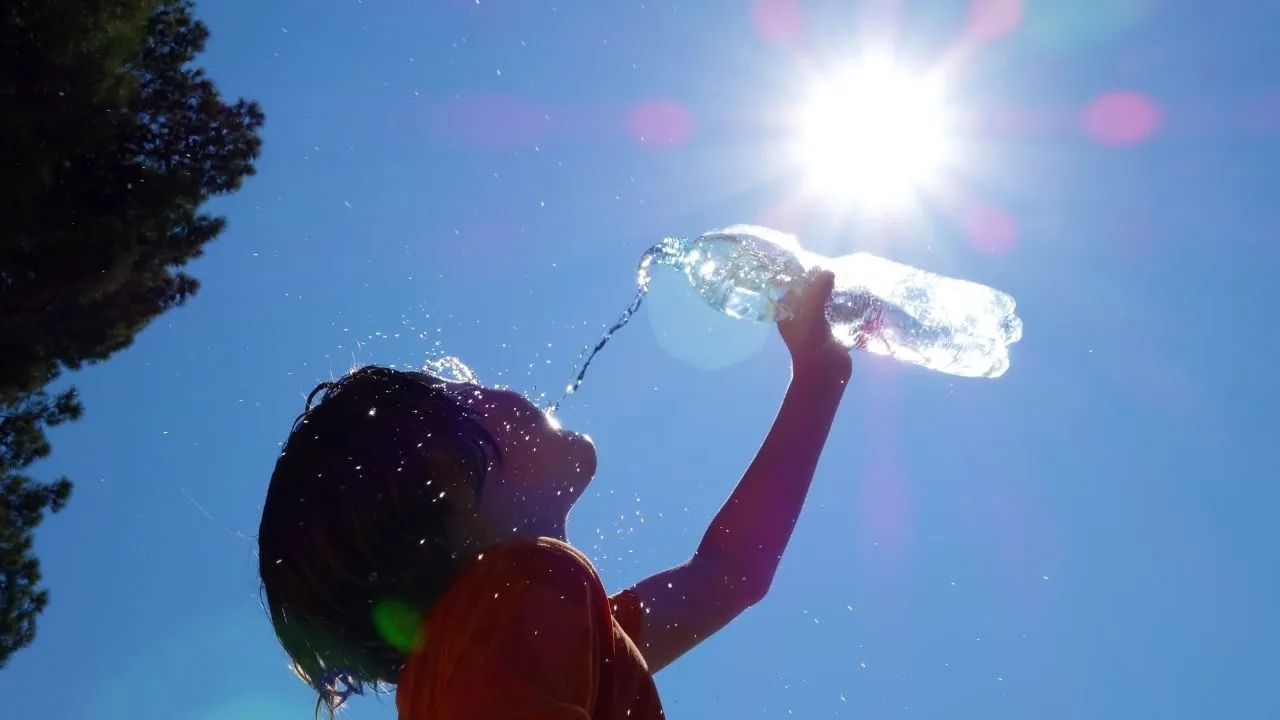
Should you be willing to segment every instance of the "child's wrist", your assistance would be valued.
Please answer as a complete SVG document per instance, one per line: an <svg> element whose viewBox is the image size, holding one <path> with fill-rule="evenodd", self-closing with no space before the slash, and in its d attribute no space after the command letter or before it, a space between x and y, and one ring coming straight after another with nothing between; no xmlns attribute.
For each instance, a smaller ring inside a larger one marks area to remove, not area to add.
<svg viewBox="0 0 1280 720"><path fill-rule="evenodd" d="M792 379L825 383L845 384L850 378L852 373L852 359L848 350L839 345L829 349L792 355Z"/></svg>

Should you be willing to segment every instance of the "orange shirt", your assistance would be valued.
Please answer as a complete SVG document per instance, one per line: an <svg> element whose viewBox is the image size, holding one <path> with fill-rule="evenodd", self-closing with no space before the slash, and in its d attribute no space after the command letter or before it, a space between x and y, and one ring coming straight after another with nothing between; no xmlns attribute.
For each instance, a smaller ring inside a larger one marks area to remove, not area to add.
<svg viewBox="0 0 1280 720"><path fill-rule="evenodd" d="M630 591L609 598L588 558L566 544L552 539L515 540L484 552L465 569L426 617L422 649L412 655L403 670L395 694L400 720L655 720L663 716L656 688L636 644L643 623L640 603Z"/></svg>

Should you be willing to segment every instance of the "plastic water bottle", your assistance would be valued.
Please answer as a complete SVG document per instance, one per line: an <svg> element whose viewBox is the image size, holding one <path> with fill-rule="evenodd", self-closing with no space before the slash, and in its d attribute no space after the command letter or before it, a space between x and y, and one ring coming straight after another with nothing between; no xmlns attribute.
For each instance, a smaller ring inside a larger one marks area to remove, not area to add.
<svg viewBox="0 0 1280 720"><path fill-rule="evenodd" d="M790 317L808 271L818 266L835 273L835 288L825 311L838 341L848 348L867 351L956 376L994 378L1004 374L1009 365L1008 346L1022 338L1022 322L1014 313L1015 300L1003 292L969 281L945 277L862 252L829 259L804 251L794 236L759 226L737 225L689 239L668 238L647 251L640 265L638 280L642 293L648 290L651 265L678 269L710 305L735 318L768 322Z"/></svg>

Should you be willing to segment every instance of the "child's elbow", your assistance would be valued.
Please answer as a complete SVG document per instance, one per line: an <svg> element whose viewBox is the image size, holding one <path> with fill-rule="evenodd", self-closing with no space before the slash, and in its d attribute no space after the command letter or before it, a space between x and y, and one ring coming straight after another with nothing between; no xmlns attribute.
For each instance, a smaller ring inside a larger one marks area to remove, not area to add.
<svg viewBox="0 0 1280 720"><path fill-rule="evenodd" d="M740 611L745 610L758 604L766 597L772 585L774 574L762 572L758 569L741 569L725 576L735 578L727 584L733 596L734 604L738 606Z"/></svg>
<svg viewBox="0 0 1280 720"><path fill-rule="evenodd" d="M769 592L774 578L773 573L761 568L757 564L730 554L710 553L700 553L691 561L691 565L699 570L698 575L710 581L708 588L716 588L712 592L716 598L714 602L722 607L733 609L735 615L761 602Z"/></svg>
<svg viewBox="0 0 1280 720"><path fill-rule="evenodd" d="M749 583L745 589L743 601L744 603L744 609L752 607L763 601L767 595L772 585L772 575L768 578L763 580L759 580Z"/></svg>

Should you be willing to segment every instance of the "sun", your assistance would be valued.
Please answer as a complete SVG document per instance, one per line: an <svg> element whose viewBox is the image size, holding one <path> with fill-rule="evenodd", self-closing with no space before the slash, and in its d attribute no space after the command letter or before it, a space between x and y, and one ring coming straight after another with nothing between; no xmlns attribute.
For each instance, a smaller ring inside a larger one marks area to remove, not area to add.
<svg viewBox="0 0 1280 720"><path fill-rule="evenodd" d="M935 80L910 75L895 67L890 60L866 60L835 74L815 79L794 118L792 158L805 178L804 194L820 197L842 205L856 205L869 210L892 210L918 197L951 161L950 120L945 96Z"/></svg>

